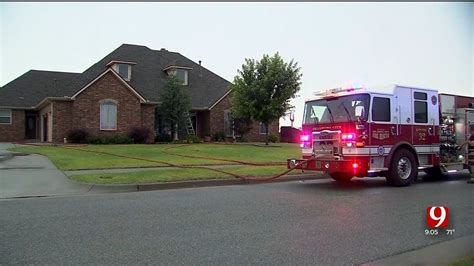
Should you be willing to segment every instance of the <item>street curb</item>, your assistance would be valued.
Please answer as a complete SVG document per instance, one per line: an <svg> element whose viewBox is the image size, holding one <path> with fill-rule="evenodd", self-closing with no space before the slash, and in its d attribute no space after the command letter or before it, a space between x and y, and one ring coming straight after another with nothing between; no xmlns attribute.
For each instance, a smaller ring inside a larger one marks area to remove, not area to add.
<svg viewBox="0 0 474 266"><path fill-rule="evenodd" d="M92 185L91 190L99 189L110 190L119 190L126 189L140 191L146 191L163 190L187 188L204 187L222 186L239 185L249 185L258 184L273 183L297 181L310 180L324 179L328 178L320 174L305 174L301 175L293 175L267 181L263 181L244 179L225 179L203 180L196 180L186 181L172 182L149 184L88 184L76 182L79 184Z"/></svg>
<svg viewBox="0 0 474 266"><path fill-rule="evenodd" d="M409 251L363 264L361 265L440 265L447 265L461 259L473 257L474 255L474 249L471 244L474 243L474 235L469 235L445 241L444 241L415 250Z"/></svg>

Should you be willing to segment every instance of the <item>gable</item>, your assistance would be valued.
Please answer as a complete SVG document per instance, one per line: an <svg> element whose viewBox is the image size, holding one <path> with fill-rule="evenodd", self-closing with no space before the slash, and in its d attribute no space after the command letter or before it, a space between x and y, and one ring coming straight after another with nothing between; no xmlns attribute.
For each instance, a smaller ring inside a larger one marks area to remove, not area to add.
<svg viewBox="0 0 474 266"><path fill-rule="evenodd" d="M76 97L83 93L88 89L97 87L104 91L99 93L109 94L109 89L117 89L121 87L129 91L134 96L142 103L147 102L141 95L124 80L113 70L110 68L105 71L100 75L90 82L71 97L72 99L76 99ZM112 82L115 80L118 81L121 86L118 86ZM110 82L103 83L104 79L106 79ZM101 83L97 86L94 86L99 83ZM111 78L114 80L110 80Z"/></svg>

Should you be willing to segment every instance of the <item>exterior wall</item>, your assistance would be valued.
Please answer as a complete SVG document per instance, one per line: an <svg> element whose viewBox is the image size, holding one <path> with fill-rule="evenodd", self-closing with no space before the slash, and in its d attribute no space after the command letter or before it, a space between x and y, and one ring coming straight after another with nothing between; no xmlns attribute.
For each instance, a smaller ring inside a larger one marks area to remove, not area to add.
<svg viewBox="0 0 474 266"><path fill-rule="evenodd" d="M196 118L197 120L196 125L197 130L197 135L198 137L203 138L206 136L210 136L210 112L208 111L201 111L196 113L197 117Z"/></svg>
<svg viewBox="0 0 474 266"><path fill-rule="evenodd" d="M138 98L116 77L111 72L102 77L76 97L75 101L69 102L63 102L57 101L53 103L53 123L54 127L53 134L53 138L54 142L62 142L70 130L77 129L84 129L92 136L109 136L117 134L128 134L132 128L136 127L147 126L153 133L154 125L154 105L141 104ZM117 130L100 130L100 102L105 99L110 99L117 102ZM153 142L152 135L148 142Z"/></svg>
<svg viewBox="0 0 474 266"><path fill-rule="evenodd" d="M64 142L64 137L66 137L69 131L72 127L72 117L73 119L72 110L72 102L68 101L56 101L52 103L53 116L52 123L52 141L58 143Z"/></svg>
<svg viewBox="0 0 474 266"><path fill-rule="evenodd" d="M0 124L0 142L13 141L20 141L24 139L25 137L25 114L24 110L13 110L15 109L11 110L12 114L11 124L9 125Z"/></svg>
<svg viewBox="0 0 474 266"><path fill-rule="evenodd" d="M47 141L50 142L52 141L52 115L52 103L42 108L39 113L40 117L39 116L40 124L40 140L44 142L44 133L45 131L44 126L44 122L45 116L48 121L47 122L48 127L47 131L48 131L47 135L48 137Z"/></svg>
<svg viewBox="0 0 474 266"><path fill-rule="evenodd" d="M224 132L224 114L225 110L230 110L231 108L231 93L230 93L215 106L213 108L210 112L210 133L211 135L217 132Z"/></svg>
<svg viewBox="0 0 474 266"><path fill-rule="evenodd" d="M231 99L232 93L229 93L226 97L219 102L210 112L210 131L211 135L215 133L220 131L224 132L224 114L225 110L231 110ZM260 134L260 122L254 121L251 127L252 127L250 131L244 135L244 138L249 141L256 142L264 142L266 139L266 134ZM277 120L269 125L269 134L274 134L279 137L279 121Z"/></svg>
<svg viewBox="0 0 474 266"><path fill-rule="evenodd" d="M150 129L150 132L154 132L155 114L155 110L156 106L154 105L148 105L142 104L141 107L141 125ZM146 143L153 143L154 141L154 134L150 134L149 138Z"/></svg>
<svg viewBox="0 0 474 266"><path fill-rule="evenodd" d="M266 134L261 134L260 131L260 123L256 121L253 121L251 130L247 133L244 136L245 139L249 141L261 142L265 142L266 138ZM279 137L279 121L275 121L272 123L270 123L269 128L269 134L273 134Z"/></svg>

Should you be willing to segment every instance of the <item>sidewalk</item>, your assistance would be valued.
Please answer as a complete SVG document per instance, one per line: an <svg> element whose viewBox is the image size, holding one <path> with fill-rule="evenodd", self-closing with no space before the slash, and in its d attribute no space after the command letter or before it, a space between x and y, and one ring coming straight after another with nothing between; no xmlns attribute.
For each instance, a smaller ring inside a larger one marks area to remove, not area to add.
<svg viewBox="0 0 474 266"><path fill-rule="evenodd" d="M81 174L98 173L115 173L145 171L150 170L171 169L167 167L137 168L105 169L93 170L61 171L45 156L34 154L20 154L11 152L6 149L14 147L14 144L4 143L0 143L0 198L39 197L69 195L77 195L99 193L131 192L198 187L232 185L255 184L266 183L261 181L254 181L238 179L206 180L186 181L146 184L109 185L87 184L78 183L71 180L66 176ZM284 176L270 182L283 182L327 178L323 175L305 174L298 174ZM211 167L239 167L239 165L231 164L233 165L217 165Z"/></svg>
<svg viewBox="0 0 474 266"><path fill-rule="evenodd" d="M461 259L474 257L474 235L470 235L442 242L419 249L399 254L364 264L362 265L368 265L372 266L381 265L448 265Z"/></svg>

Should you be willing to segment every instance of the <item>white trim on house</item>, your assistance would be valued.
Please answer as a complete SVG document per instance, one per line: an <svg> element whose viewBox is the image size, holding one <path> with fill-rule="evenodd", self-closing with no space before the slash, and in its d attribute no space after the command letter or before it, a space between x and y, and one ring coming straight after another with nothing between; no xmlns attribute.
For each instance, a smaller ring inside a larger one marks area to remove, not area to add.
<svg viewBox="0 0 474 266"><path fill-rule="evenodd" d="M227 92L219 99L210 107L209 106L209 110L211 110L213 108L224 99L227 95L231 93L232 90L230 88L228 92Z"/></svg>
<svg viewBox="0 0 474 266"><path fill-rule="evenodd" d="M194 69L190 67L179 66L173 65L169 65L171 66L168 66L163 69L162 70L162 71L166 71L170 69L181 69L190 70Z"/></svg>
<svg viewBox="0 0 474 266"><path fill-rule="evenodd" d="M74 99L81 93L93 84L102 77L109 72L110 72L116 76L129 90L139 98L142 103L148 102L132 87L117 73L111 68L109 68L100 75L93 80L76 93L70 98L73 99Z"/></svg>
<svg viewBox="0 0 474 266"><path fill-rule="evenodd" d="M0 122L0 125L11 125L12 123L12 111L11 109L1 108L0 110L4 111L8 111L9 112L9 116L0 116L1 117L3 118L8 117L9 119L9 123L4 123Z"/></svg>
<svg viewBox="0 0 474 266"><path fill-rule="evenodd" d="M107 67L114 64L123 64L134 65L138 64L135 62L123 61L117 60L113 60L106 64Z"/></svg>

